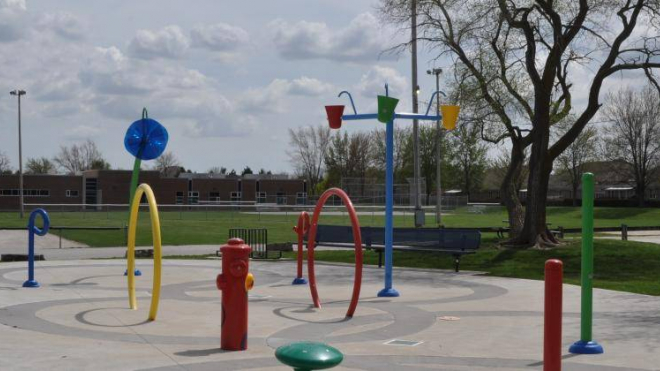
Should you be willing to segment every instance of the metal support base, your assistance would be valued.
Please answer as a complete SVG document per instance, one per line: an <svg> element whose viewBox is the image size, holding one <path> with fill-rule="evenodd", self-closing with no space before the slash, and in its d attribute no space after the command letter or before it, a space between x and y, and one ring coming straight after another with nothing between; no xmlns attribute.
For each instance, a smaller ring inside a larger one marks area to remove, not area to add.
<svg viewBox="0 0 660 371"><path fill-rule="evenodd" d="M585 341L579 340L569 347L569 352L573 354L600 354L604 353L603 347L595 341Z"/></svg>
<svg viewBox="0 0 660 371"><path fill-rule="evenodd" d="M35 280L28 280L24 282L22 286L28 288L36 288L40 287L40 284Z"/></svg>
<svg viewBox="0 0 660 371"><path fill-rule="evenodd" d="M308 283L307 279L306 279L303 277L298 277L293 280L292 285L304 285Z"/></svg>
<svg viewBox="0 0 660 371"><path fill-rule="evenodd" d="M377 296L380 297L399 297L400 295L398 291L396 289L392 288L385 288L378 292Z"/></svg>

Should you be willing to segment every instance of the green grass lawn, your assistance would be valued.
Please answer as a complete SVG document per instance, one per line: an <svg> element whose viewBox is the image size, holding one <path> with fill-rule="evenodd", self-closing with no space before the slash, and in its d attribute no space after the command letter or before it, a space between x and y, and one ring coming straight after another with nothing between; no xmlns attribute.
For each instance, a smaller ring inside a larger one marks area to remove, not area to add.
<svg viewBox="0 0 660 371"><path fill-rule="evenodd" d="M297 221L297 213L292 212L287 215L249 214L232 211L216 212L182 212L160 211L163 241L167 245L203 244L220 244L227 239L229 228L267 228L269 242L286 242L296 240L291 228ZM660 225L660 209L646 208L595 208L595 227L616 226L624 223L630 226ZM64 226L122 226L127 223L127 212L62 212L50 210L51 225ZM488 207L483 214L468 213L464 207L443 216L443 223L449 227L495 227L504 226L503 220L507 219L505 209L501 207ZM124 244L125 238L122 231L65 231L64 237L82 242L94 247L119 246ZM562 226L567 228L579 227L581 214L579 208L567 207L550 207L548 211L548 220L553 227ZM143 212L140 216L137 245L151 245L150 221L147 213ZM0 216L0 227L22 227L28 221L19 219L16 213L2 212ZM384 216L369 213L360 217L360 224L368 226L384 226ZM339 216L322 214L320 223L349 225L349 218L345 215ZM408 227L413 225L412 213L404 216L395 216L394 225L398 227ZM495 235L484 234L484 242L494 241ZM427 216L429 226L433 226L433 217Z"/></svg>
<svg viewBox="0 0 660 371"><path fill-rule="evenodd" d="M291 228L297 222L297 213L293 212L286 215L251 214L235 212L161 212L163 243L167 245L205 244L220 245L227 240L229 228L267 228L269 243L294 241L296 237ZM619 241L596 240L595 287L655 295L660 295L660 245ZM482 237L482 247L476 254L463 257L461 269L482 271L495 276L543 279L543 263L550 258L558 258L564 260L566 282L579 284L580 254L578 242L569 242L566 246L549 251L527 250L499 250L495 248L497 241L495 233L484 233ZM595 227L616 226L624 223L630 226L647 226L660 225L660 209L644 208L595 208ZM61 212L50 210L51 224L63 226L123 226L127 221L127 214L123 212ZM456 210L443 217L443 223L449 227L494 227L503 226L507 215L503 207L490 207L482 214L471 214L464 208ZM442 254L407 253L395 252L395 266L452 269L453 263L450 256ZM125 237L122 231L65 231L64 236L87 244L94 247L123 246ZM548 220L553 226L580 227L580 208L566 207L550 207L548 211ZM146 246L151 244L150 219L144 211L140 216L137 245ZM316 253L319 260L349 262L353 260L351 251L321 251ZM17 213L0 213L0 227L23 227L28 221L19 219ZM370 226L382 226L385 222L383 216L368 213L360 216L360 224ZM347 215L322 215L319 223L349 225L349 220ZM413 216L409 214L404 216L395 216L394 226L413 226ZM365 262L369 264L377 264L377 254L366 251ZM431 227L434 219L427 215Z"/></svg>
<svg viewBox="0 0 660 371"><path fill-rule="evenodd" d="M267 228L269 243L286 242L297 240L292 228L297 223L298 213L283 215L252 214L233 212L160 212L163 245L221 244L227 241L229 228ZM51 225L60 226L107 226L120 227L127 223L127 214L120 212L101 213L83 212L50 212ZM124 231L64 231L64 237L84 243L94 247L120 246L125 244ZM137 244L142 246L151 245L151 224L148 212L141 212L139 218ZM24 227L28 221L17 218L17 213L0 213L0 227ZM346 225L351 224L347 215L321 215L320 223ZM360 216L360 224L366 226L380 226L384 224L384 216L370 215ZM410 217L398 216L395 219L395 226L413 226L413 221Z"/></svg>
<svg viewBox="0 0 660 371"><path fill-rule="evenodd" d="M634 242L625 242L613 240L595 240L594 275L594 287L652 295L660 295L660 245ZM549 259L561 259L564 264L564 282L579 285L580 281L581 250L579 241L571 241L565 246L551 250L500 250L486 246L473 255L464 256L461 260L461 270L481 271L494 276L542 280L544 276L544 262ZM404 252L394 251L394 266L439 269L453 269L453 260L448 254ZM353 263L355 254L351 251L317 251L315 255L316 260ZM378 253L366 251L364 257L365 264L377 265ZM294 257L294 253L286 253L286 257Z"/></svg>

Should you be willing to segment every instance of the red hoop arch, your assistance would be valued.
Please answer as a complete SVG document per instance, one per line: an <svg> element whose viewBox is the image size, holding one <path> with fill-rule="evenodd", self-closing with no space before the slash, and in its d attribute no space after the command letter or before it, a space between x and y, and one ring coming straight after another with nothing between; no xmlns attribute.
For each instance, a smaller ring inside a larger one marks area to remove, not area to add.
<svg viewBox="0 0 660 371"><path fill-rule="evenodd" d="M353 232L355 248L355 272L353 290L351 301L346 314L347 317L352 317L358 304L362 278L363 257L361 236L359 223L357 215L353 205L349 197L343 190L336 188L331 188L324 192L319 199L315 208L308 237L308 276L310 289L315 308L320 308L321 304L318 296L314 268L314 251L318 220L323 207L327 201L332 196L338 196L342 200L346 207L350 217Z"/></svg>

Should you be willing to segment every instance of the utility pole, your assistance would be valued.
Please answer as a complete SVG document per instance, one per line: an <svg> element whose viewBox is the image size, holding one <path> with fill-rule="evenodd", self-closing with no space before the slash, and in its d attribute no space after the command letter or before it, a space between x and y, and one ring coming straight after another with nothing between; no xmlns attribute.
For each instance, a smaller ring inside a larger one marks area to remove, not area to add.
<svg viewBox="0 0 660 371"><path fill-rule="evenodd" d="M414 176L415 218L415 227L421 227L424 225L425 214L421 207L420 193L420 172L419 149L419 136L418 119L413 119L413 138ZM414 114L418 113L418 100L419 88L417 78L417 43L416 0L411 0L411 17L412 21L411 30L412 68L412 108Z"/></svg>
<svg viewBox="0 0 660 371"><path fill-rule="evenodd" d="M436 216L436 222L439 226L442 224L441 219L442 203L441 188L441 146L443 134L443 128L441 124L441 120L437 120L436 123L437 130L436 149ZM426 72L430 75L435 75L436 79L436 91L439 91L439 85L440 75L442 72L442 68L435 68ZM436 97L436 110L440 110L440 100L439 93Z"/></svg>
<svg viewBox="0 0 660 371"><path fill-rule="evenodd" d="M9 95L18 96L18 122L19 156L19 192L20 214L20 218L24 218L24 192L22 164L22 143L21 120L21 96L26 94L26 91L17 89L18 90L11 91Z"/></svg>

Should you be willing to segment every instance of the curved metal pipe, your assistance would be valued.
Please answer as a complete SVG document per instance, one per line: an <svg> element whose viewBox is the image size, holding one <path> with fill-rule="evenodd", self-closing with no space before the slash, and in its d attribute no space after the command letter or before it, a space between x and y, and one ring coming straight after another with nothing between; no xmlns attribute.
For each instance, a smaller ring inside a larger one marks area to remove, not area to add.
<svg viewBox="0 0 660 371"><path fill-rule="evenodd" d="M352 96L348 91L343 91L339 93L338 97L340 97L344 94L348 95L351 105L353 109L355 115L356 114L357 116L357 111L355 106L354 103Z"/></svg>
<svg viewBox="0 0 660 371"><path fill-rule="evenodd" d="M131 309L137 309L137 302L135 292L135 250L138 216L141 198L144 193L148 203L152 229L152 235L154 251L154 268L152 292L151 305L148 317L150 321L155 321L158 309L161 284L162 251L161 236L161 229L157 203L153 191L149 185L143 183L137 188L131 205L129 222L127 259L128 263L127 273L128 279L129 305Z"/></svg>
<svg viewBox="0 0 660 371"><path fill-rule="evenodd" d="M29 241L28 242L28 280L23 283L23 287L39 287L39 283L34 278L34 235L44 236L48 233L50 225L50 220L47 212L40 208L32 211L29 217L28 226ZM41 229L35 225L35 221L38 214L43 219L43 228Z"/></svg>
<svg viewBox="0 0 660 371"><path fill-rule="evenodd" d="M425 114L427 117L433 102L433 101L435 97L437 94L442 94L446 99L447 95L443 92L438 90L439 91L436 91L432 94L428 104L426 113Z"/></svg>
<svg viewBox="0 0 660 371"><path fill-rule="evenodd" d="M314 267L314 250L319 216L324 205L331 196L338 196L344 203L348 211L352 226L355 249L355 272L353 290L351 301L345 317L352 317L356 309L359 300L359 296L361 288L363 260L362 243L359 222L356 211L350 199L346 193L340 189L336 188L332 188L325 191L321 196L315 208L308 237L308 272L310 289L315 308L320 308L321 306L317 291Z"/></svg>

